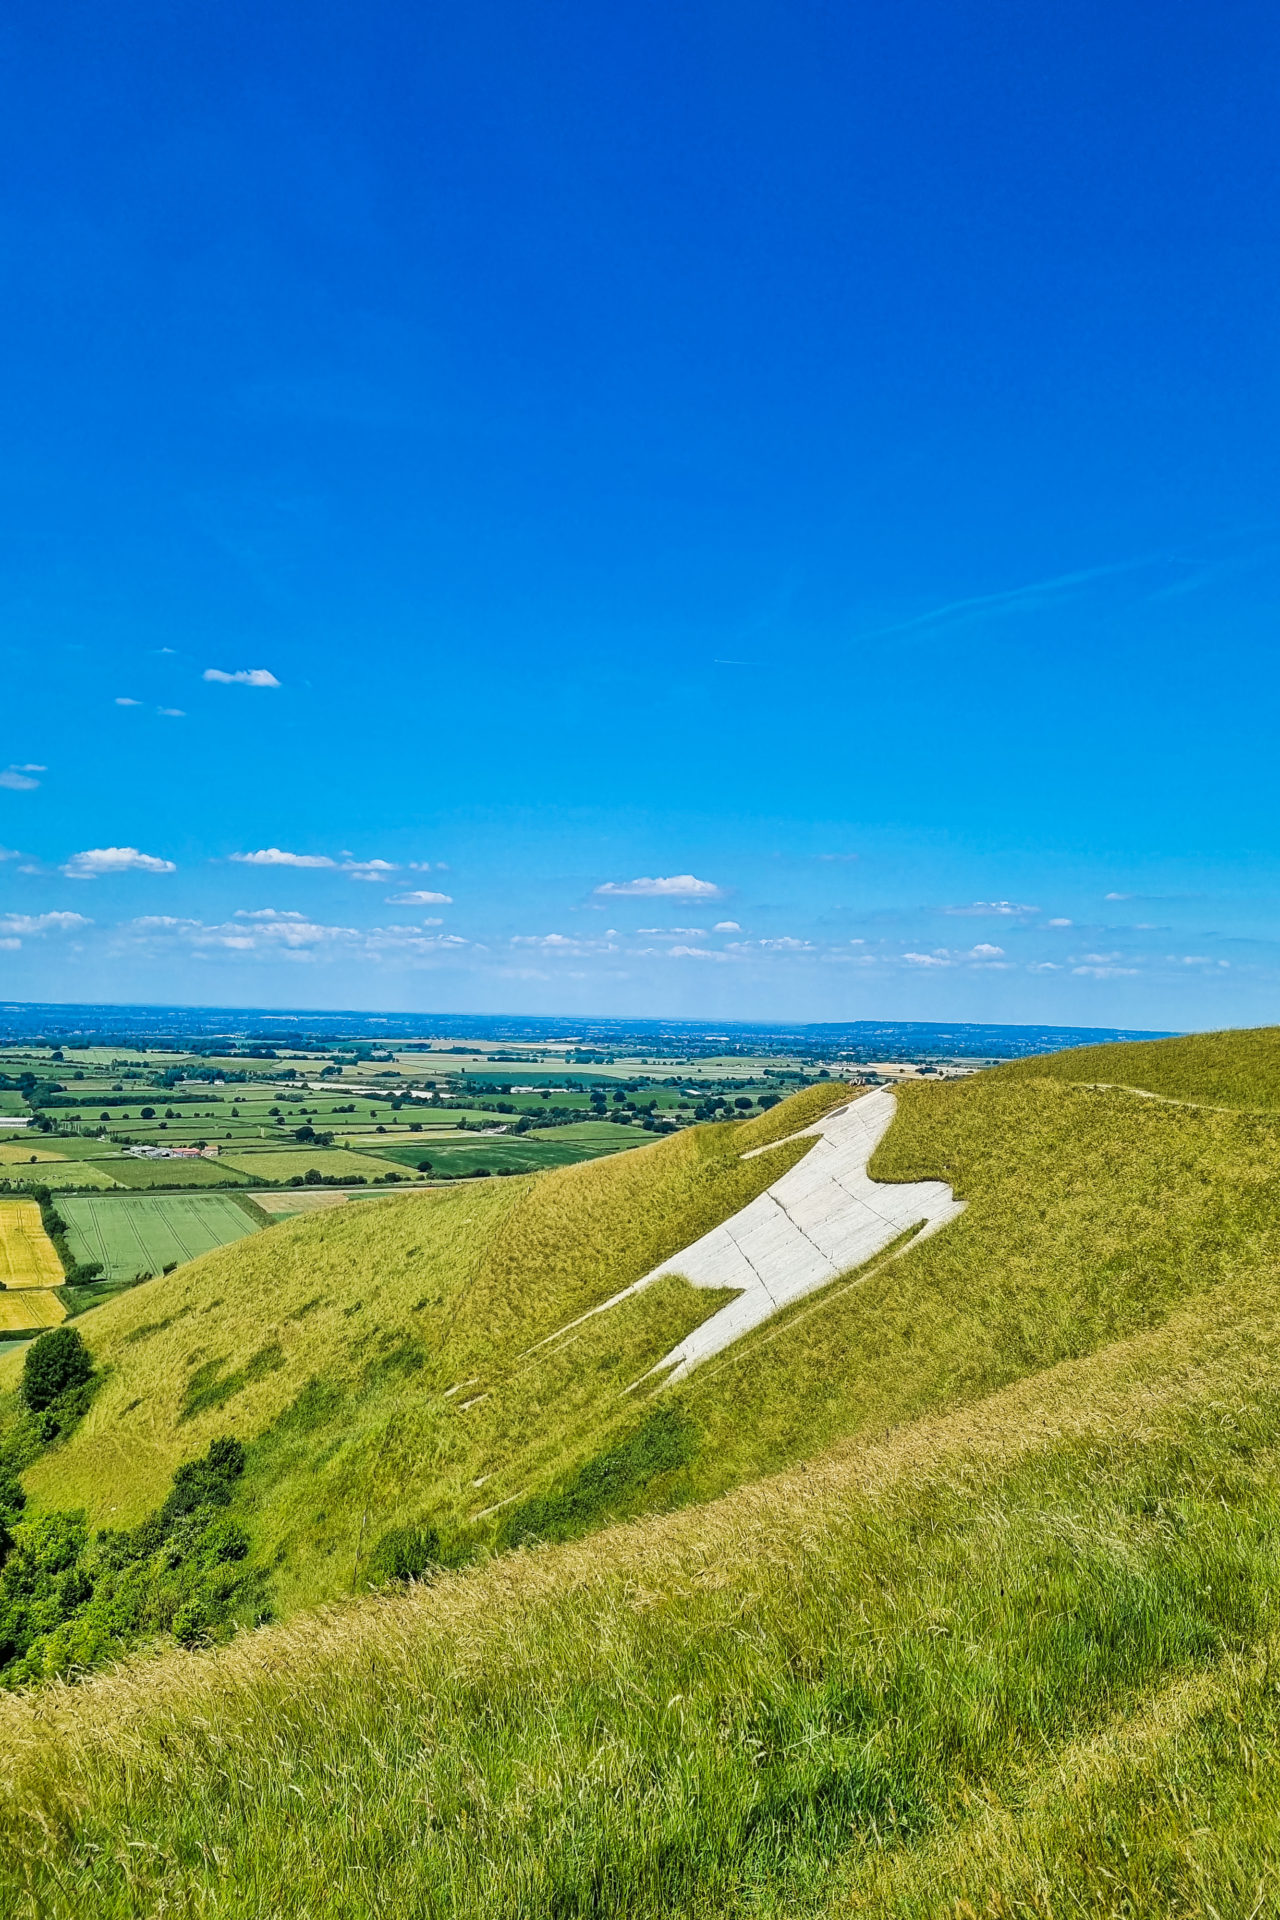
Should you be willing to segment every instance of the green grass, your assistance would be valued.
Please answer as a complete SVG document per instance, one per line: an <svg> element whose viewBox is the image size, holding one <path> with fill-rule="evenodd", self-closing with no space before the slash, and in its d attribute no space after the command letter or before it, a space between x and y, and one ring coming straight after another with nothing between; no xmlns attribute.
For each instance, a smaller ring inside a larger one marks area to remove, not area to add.
<svg viewBox="0 0 1280 1920"><path fill-rule="evenodd" d="M950 1416L693 1511L488 1565L411 1594L265 1631L203 1660L171 1655L50 1698L1 1702L0 1877L8 1912L54 1920L90 1914L438 1916L866 1914L894 1920L974 1914L1260 1915L1280 1861L1280 1716L1272 1668L1280 1537L1274 1524L1280 1377L1277 1269L1269 1266L1184 1308L1159 1330L1006 1390L969 1414Z"/></svg>
<svg viewBox="0 0 1280 1920"><path fill-rule="evenodd" d="M62 1199L58 1207L68 1226L70 1247L78 1262L100 1262L104 1281L128 1280L139 1274L158 1274L171 1263L181 1263L253 1233L261 1221L254 1221L245 1207L229 1195L212 1193L185 1195L122 1194Z"/></svg>
<svg viewBox="0 0 1280 1920"><path fill-rule="evenodd" d="M1107 1082L1136 1086L1167 1097L1243 1109L1280 1110L1280 1027L1269 1027L1188 1035L1173 1040L1087 1047L1009 1064L996 1070L1000 1077L1061 1079L1076 1082Z"/></svg>
<svg viewBox="0 0 1280 1920"><path fill-rule="evenodd" d="M40 1161L35 1166L9 1163L0 1167L0 1183L7 1182L14 1185L24 1181L38 1182L54 1190L110 1190L118 1185L110 1168L88 1159L69 1159L64 1160Z"/></svg>

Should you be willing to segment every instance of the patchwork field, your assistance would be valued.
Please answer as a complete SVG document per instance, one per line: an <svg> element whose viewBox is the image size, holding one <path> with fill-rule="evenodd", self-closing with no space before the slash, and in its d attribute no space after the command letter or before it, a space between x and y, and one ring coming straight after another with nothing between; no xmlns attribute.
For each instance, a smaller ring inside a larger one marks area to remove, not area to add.
<svg viewBox="0 0 1280 1920"><path fill-rule="evenodd" d="M7 1289L57 1287L63 1282L63 1270L57 1253L42 1224L39 1207L32 1200L0 1200L0 1284Z"/></svg>
<svg viewBox="0 0 1280 1920"><path fill-rule="evenodd" d="M120 1193L108 1196L67 1197L59 1202L59 1210L67 1221L69 1242L78 1261L101 1263L104 1280L126 1280L140 1273L159 1273L172 1264L180 1264L244 1237L258 1229L247 1211L235 1199L223 1194L158 1196Z"/></svg>

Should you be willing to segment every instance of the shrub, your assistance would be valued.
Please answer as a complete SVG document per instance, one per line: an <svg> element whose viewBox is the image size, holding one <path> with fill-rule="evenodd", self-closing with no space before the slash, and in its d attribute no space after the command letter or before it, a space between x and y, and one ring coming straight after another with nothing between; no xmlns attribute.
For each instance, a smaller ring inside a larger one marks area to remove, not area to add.
<svg viewBox="0 0 1280 1920"><path fill-rule="evenodd" d="M20 1389L21 1397L29 1412L39 1412L47 1408L64 1393L87 1383L94 1372L90 1353L77 1329L65 1324L40 1335L27 1350Z"/></svg>
<svg viewBox="0 0 1280 1920"><path fill-rule="evenodd" d="M380 1584L392 1580L405 1582L421 1578L430 1571L436 1571L441 1565L440 1539L436 1529L428 1525L393 1527L382 1534L371 1552L367 1568L367 1578L371 1584Z"/></svg>

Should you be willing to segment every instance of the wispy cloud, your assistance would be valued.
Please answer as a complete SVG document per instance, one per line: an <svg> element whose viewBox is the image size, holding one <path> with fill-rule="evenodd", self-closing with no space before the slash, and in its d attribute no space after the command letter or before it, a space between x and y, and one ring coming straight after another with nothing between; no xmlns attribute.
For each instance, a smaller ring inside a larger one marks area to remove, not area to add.
<svg viewBox="0 0 1280 1920"><path fill-rule="evenodd" d="M942 912L950 916L971 917L998 917L1009 918L1035 915L1041 911L1040 907L1004 900L994 901L978 901L962 905L950 905L942 908Z"/></svg>
<svg viewBox="0 0 1280 1920"><path fill-rule="evenodd" d="M442 892L427 890L414 890L387 897L390 904L416 905L435 904L453 904L452 896Z"/></svg>
<svg viewBox="0 0 1280 1920"><path fill-rule="evenodd" d="M697 927L641 927L637 929L639 935L678 938L701 938L706 936L706 929Z"/></svg>
<svg viewBox="0 0 1280 1920"><path fill-rule="evenodd" d="M139 700L135 698L124 696L116 696L115 701L116 706L129 708L140 707L143 703Z"/></svg>
<svg viewBox="0 0 1280 1920"><path fill-rule="evenodd" d="M176 863L157 856L144 853L133 847L113 847L86 850L73 855L61 870L66 876L76 879L95 879L102 876L127 872L142 872L152 874L168 874L176 871Z"/></svg>
<svg viewBox="0 0 1280 1920"><path fill-rule="evenodd" d="M910 618L873 629L861 635L864 640L923 630L940 625L986 615L996 615L1034 609L1049 604L1095 582L1134 574L1154 565L1167 564L1168 555L1149 554L1129 560L1074 570L1015 587L948 601Z"/></svg>
<svg viewBox="0 0 1280 1920"><path fill-rule="evenodd" d="M47 767L34 763L12 764L4 771L0 773L0 788L16 791L30 791L38 788L40 781L32 776L46 772Z"/></svg>
<svg viewBox="0 0 1280 1920"><path fill-rule="evenodd" d="M718 932L738 932L742 931L740 924L732 920L723 920L714 924L713 931Z"/></svg>
<svg viewBox="0 0 1280 1920"><path fill-rule="evenodd" d="M231 685L242 685L255 688L279 688L282 684L273 673L264 668L244 669L229 671L216 668L206 668L202 678L207 682Z"/></svg>
<svg viewBox="0 0 1280 1920"><path fill-rule="evenodd" d="M383 882L388 880L392 874L400 870L395 864L377 858L363 861L349 860L343 862L343 871L347 872L354 881Z"/></svg>
<svg viewBox="0 0 1280 1920"><path fill-rule="evenodd" d="M717 884L686 874L667 877L640 877L619 883L607 882L594 888L595 896L614 897L711 899L720 897L724 890Z"/></svg>

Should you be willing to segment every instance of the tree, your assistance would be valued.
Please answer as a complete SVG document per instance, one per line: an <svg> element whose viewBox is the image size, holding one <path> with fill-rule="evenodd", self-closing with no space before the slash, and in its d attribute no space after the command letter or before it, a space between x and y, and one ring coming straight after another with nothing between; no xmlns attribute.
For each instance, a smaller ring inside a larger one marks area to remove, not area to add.
<svg viewBox="0 0 1280 1920"><path fill-rule="evenodd" d="M65 1392L88 1382L94 1371L90 1353L77 1329L65 1324L40 1335L27 1350L20 1389L21 1397L29 1411L38 1412L48 1407Z"/></svg>

